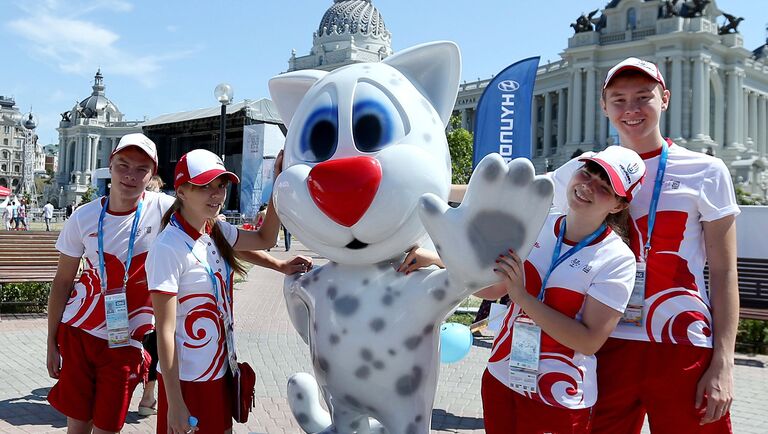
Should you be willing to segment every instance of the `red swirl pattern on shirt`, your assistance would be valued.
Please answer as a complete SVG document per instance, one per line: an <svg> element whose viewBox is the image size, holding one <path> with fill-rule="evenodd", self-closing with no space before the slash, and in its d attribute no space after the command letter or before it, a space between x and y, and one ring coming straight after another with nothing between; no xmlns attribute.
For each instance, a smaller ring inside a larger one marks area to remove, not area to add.
<svg viewBox="0 0 768 434"><path fill-rule="evenodd" d="M99 274L99 266L86 259L86 267L72 289L67 305L67 310L74 313L63 319L64 323L84 330L105 332L106 326L104 299L101 292L101 280ZM129 322L132 339L140 342L146 332L153 329L152 321L153 313L146 278L145 263L147 251L133 256L128 274L128 280L126 286L126 294ZM125 265L118 257L105 252L104 257L107 280L107 289L117 289L122 287L125 271Z"/></svg>
<svg viewBox="0 0 768 434"><path fill-rule="evenodd" d="M572 408L581 406L584 400L583 392L580 386L584 381L584 372L575 365L570 357L554 353L542 353L540 359L540 373L537 380L538 393L527 395L531 398L549 405L560 408Z"/></svg>
<svg viewBox="0 0 768 434"><path fill-rule="evenodd" d="M646 321L646 331L652 342L658 342L693 345L705 345L708 339L712 335L711 316L705 303L698 293L682 288L673 288L660 293L646 301L648 306Z"/></svg>

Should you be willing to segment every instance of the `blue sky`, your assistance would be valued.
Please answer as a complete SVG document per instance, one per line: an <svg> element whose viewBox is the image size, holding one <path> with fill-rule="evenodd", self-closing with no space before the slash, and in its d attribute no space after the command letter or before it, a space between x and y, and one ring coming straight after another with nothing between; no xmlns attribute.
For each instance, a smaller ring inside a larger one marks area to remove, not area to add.
<svg viewBox="0 0 768 434"><path fill-rule="evenodd" d="M267 81L273 76L286 70L292 48L300 55L308 54L312 44L312 34L332 0L135 0L0 0L0 39L2 43L0 71L0 95L13 96L22 112L32 108L39 118L38 133L43 144L57 143L59 114L90 94L93 76L99 66L105 78L106 94L130 120L217 105L212 92L217 83L228 82L235 88L235 100L268 98ZM473 2L450 0L374 1L392 35L394 51L432 40L448 39L459 43L463 57L463 80L486 78L519 59L539 54L544 62L557 60L573 32L569 25L581 13L605 6L607 0L484 0ZM765 42L768 19L764 0L717 0L718 8L746 19L739 28L750 51Z"/></svg>

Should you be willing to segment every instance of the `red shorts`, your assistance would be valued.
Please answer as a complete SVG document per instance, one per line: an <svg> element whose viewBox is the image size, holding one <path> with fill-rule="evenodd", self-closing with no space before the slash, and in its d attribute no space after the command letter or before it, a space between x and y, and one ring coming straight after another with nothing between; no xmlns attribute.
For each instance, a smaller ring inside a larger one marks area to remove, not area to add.
<svg viewBox="0 0 768 434"><path fill-rule="evenodd" d="M594 408L593 433L630 434L640 433L646 412L651 430L654 434L676 433L733 433L729 414L715 422L701 426L699 423L706 409L695 409L695 395L698 381L708 367L712 356L712 349L685 345L645 342L610 338L597 354L598 400Z"/></svg>
<svg viewBox="0 0 768 434"><path fill-rule="evenodd" d="M68 417L83 421L93 421L93 426L106 431L118 432L123 427L128 410L131 397L137 385L142 381L146 368L143 351L134 347L109 348L107 341L96 337L80 329L60 323L57 334L57 341L62 360L62 367L58 381L48 394L48 400L53 407Z"/></svg>
<svg viewBox="0 0 768 434"><path fill-rule="evenodd" d="M528 398L515 392L494 377L486 370L483 375L481 389L485 430L487 434L539 434L543 433L566 434L589 433L591 422L591 409L567 409L554 407Z"/></svg>
<svg viewBox="0 0 768 434"><path fill-rule="evenodd" d="M183 399L190 414L198 419L198 430L195 434L220 434L232 427L232 395L231 380L228 375L220 379L202 382L182 381L180 383ZM158 396L158 411L156 425L158 434L167 434L168 403L162 375L158 374L159 391Z"/></svg>

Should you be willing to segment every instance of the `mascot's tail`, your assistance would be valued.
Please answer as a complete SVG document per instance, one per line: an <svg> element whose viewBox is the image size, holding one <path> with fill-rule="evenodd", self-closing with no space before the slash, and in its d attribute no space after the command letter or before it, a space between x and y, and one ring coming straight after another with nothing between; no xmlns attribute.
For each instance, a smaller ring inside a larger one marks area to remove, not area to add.
<svg viewBox="0 0 768 434"><path fill-rule="evenodd" d="M318 391L319 387L315 379L311 374L305 373L297 373L290 377L287 388L288 396L288 402L294 417L305 433L317 433L336 432L331 428L332 420L330 415L326 410L321 407ZM388 434L385 428L375 419L369 418L370 430L370 434Z"/></svg>
<svg viewBox="0 0 768 434"><path fill-rule="evenodd" d="M288 396L288 402L294 417L301 427L307 433L318 433L331 425L331 418L329 413L321 407L318 390L318 385L315 379L311 374L305 373L297 373L290 377L287 388Z"/></svg>

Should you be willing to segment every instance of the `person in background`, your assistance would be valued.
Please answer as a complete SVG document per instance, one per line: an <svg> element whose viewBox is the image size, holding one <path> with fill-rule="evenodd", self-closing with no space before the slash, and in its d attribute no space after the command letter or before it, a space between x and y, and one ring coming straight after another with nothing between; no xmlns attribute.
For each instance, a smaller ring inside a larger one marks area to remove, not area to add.
<svg viewBox="0 0 768 434"><path fill-rule="evenodd" d="M53 217L53 214L54 208L50 201L49 199L43 207L43 216L46 227L46 231L50 231L50 224Z"/></svg>

